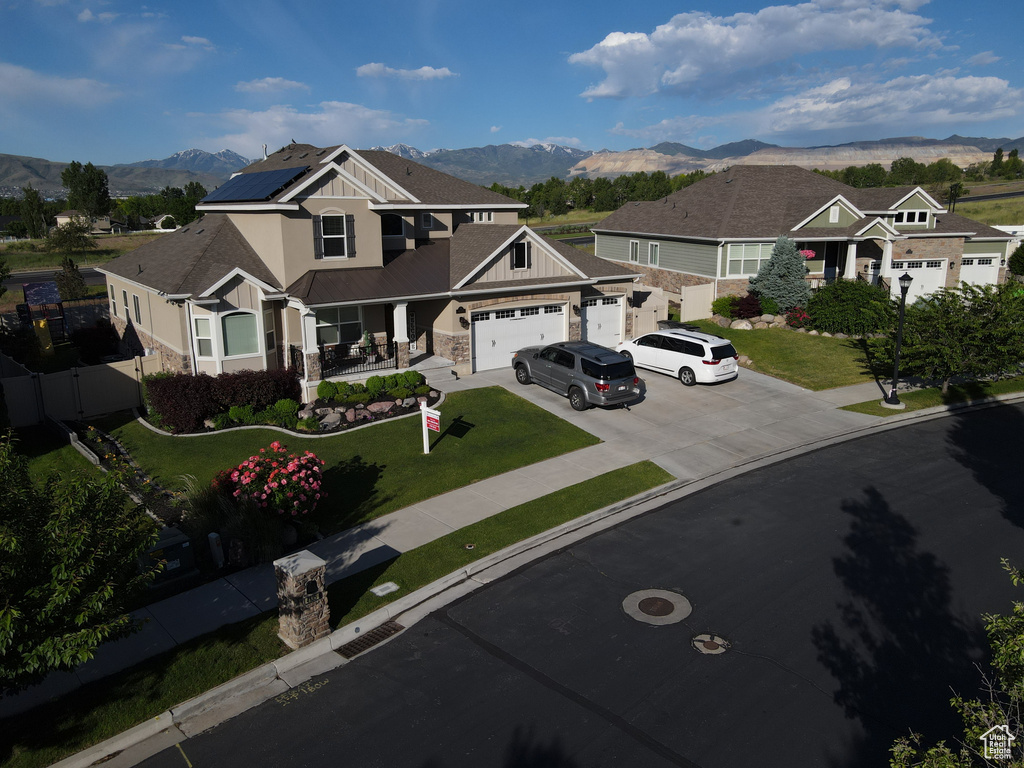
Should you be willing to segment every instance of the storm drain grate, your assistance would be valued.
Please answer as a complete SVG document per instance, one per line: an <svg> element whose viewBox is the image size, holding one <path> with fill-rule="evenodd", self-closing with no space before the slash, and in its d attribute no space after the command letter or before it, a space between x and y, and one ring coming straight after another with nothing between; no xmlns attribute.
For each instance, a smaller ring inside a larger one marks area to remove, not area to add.
<svg viewBox="0 0 1024 768"><path fill-rule="evenodd" d="M403 630L403 626L394 621L388 621L358 638L340 647L338 651L344 658L350 659L366 651L392 636Z"/></svg>

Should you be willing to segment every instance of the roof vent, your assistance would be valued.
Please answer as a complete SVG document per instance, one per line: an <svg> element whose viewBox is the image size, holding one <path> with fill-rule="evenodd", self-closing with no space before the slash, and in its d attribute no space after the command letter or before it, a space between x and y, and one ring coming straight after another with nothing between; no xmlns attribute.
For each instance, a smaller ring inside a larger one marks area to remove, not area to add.
<svg viewBox="0 0 1024 768"><path fill-rule="evenodd" d="M200 234L205 230L201 228L202 229L198 229L195 234L199 235Z"/></svg>
<svg viewBox="0 0 1024 768"><path fill-rule="evenodd" d="M318 157L323 155L326 151L326 149L320 149L320 150L316 152L316 156Z"/></svg>
<svg viewBox="0 0 1024 768"><path fill-rule="evenodd" d="M290 154L281 159L282 161L286 161L292 158Z"/></svg>

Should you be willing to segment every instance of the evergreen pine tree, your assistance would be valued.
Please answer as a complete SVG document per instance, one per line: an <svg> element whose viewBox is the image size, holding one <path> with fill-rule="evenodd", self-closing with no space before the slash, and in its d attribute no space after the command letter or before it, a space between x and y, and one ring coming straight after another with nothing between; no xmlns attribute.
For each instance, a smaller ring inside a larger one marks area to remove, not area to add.
<svg viewBox="0 0 1024 768"><path fill-rule="evenodd" d="M770 298L776 302L781 311L785 312L795 307L805 307L809 298L809 286L805 278L807 271L804 257L797 249L795 241L782 235L776 242L770 259L764 263L756 276L750 279L751 291L762 297Z"/></svg>

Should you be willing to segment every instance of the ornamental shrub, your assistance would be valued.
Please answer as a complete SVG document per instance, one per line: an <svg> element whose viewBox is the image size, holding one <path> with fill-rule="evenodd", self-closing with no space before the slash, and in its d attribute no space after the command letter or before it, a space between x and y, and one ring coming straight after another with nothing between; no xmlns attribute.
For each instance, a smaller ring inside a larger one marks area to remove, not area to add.
<svg viewBox="0 0 1024 768"><path fill-rule="evenodd" d="M234 426L234 423L231 419L228 413L219 413L213 419L214 429L220 430Z"/></svg>
<svg viewBox="0 0 1024 768"><path fill-rule="evenodd" d="M161 424L174 433L193 432L201 430L205 420L226 409L220 407L213 398L214 378L205 374L192 375L183 373L167 375L155 375L145 377L145 389L149 407L155 412Z"/></svg>
<svg viewBox="0 0 1024 768"><path fill-rule="evenodd" d="M383 390L389 393L400 385L399 381L402 377L398 374L389 374L384 379L384 383Z"/></svg>
<svg viewBox="0 0 1024 768"><path fill-rule="evenodd" d="M244 461L237 467L215 481L221 487L226 487L232 497L240 501L250 500L260 508L276 514L303 517L314 511L318 503L326 494L321 488L324 462L309 450L300 455L288 453L286 447L276 441Z"/></svg>
<svg viewBox="0 0 1024 768"><path fill-rule="evenodd" d="M1008 269L1011 274L1019 277L1024 275L1024 243L1020 244L1011 255L1008 261Z"/></svg>
<svg viewBox="0 0 1024 768"><path fill-rule="evenodd" d="M307 432L315 432L319 431L319 421L315 416L310 417L298 421L296 426L299 430Z"/></svg>
<svg viewBox="0 0 1024 768"><path fill-rule="evenodd" d="M276 413L282 417L296 416L298 412L300 405L297 401L290 399L281 399L274 404L273 409Z"/></svg>
<svg viewBox="0 0 1024 768"><path fill-rule="evenodd" d="M867 282L852 280L838 280L817 290L806 305L811 324L819 331L852 335L864 335L888 330L894 326L896 318L894 305L885 289Z"/></svg>
<svg viewBox="0 0 1024 768"><path fill-rule="evenodd" d="M242 406L232 406L228 411L228 415L233 422L243 425L253 425L257 423L256 414L252 405L246 405Z"/></svg>
<svg viewBox="0 0 1024 768"><path fill-rule="evenodd" d="M775 300L766 296L759 296L762 312L762 314L766 314L777 315L781 314L780 308Z"/></svg>
<svg viewBox="0 0 1024 768"><path fill-rule="evenodd" d="M805 278L807 271L804 258L797 249L795 241L782 235L776 242L770 259L764 263L756 276L750 279L751 290L757 294L773 299L781 310L786 310L799 306L806 306L809 296L809 286Z"/></svg>
<svg viewBox="0 0 1024 768"><path fill-rule="evenodd" d="M338 388L335 382L323 380L317 385L317 398L328 402L338 394Z"/></svg>
<svg viewBox="0 0 1024 768"><path fill-rule="evenodd" d="M762 313L762 309L760 299L756 294L749 293L745 296L740 298L734 305L734 314L736 318L747 319L760 316Z"/></svg>
<svg viewBox="0 0 1024 768"><path fill-rule="evenodd" d="M403 400L411 396L411 392L408 388L402 387L397 387L389 391L388 394L396 400Z"/></svg>
<svg viewBox="0 0 1024 768"><path fill-rule="evenodd" d="M716 298L712 303L712 313L730 319L735 319L735 306L739 299L738 297L729 295Z"/></svg>
<svg viewBox="0 0 1024 768"><path fill-rule="evenodd" d="M405 385L407 388L414 389L424 383L425 379L421 372L413 370L409 370L402 374L405 380Z"/></svg>
<svg viewBox="0 0 1024 768"><path fill-rule="evenodd" d="M428 384L423 384L415 389L414 392L417 396L429 395L431 388Z"/></svg>
<svg viewBox="0 0 1024 768"><path fill-rule="evenodd" d="M805 328L810 322L810 316L805 310L800 307L794 307L785 314L787 325L793 328Z"/></svg>
<svg viewBox="0 0 1024 768"><path fill-rule="evenodd" d="M385 381L383 377L374 375L368 378L366 382L366 390L371 396L371 398L375 398L380 395L384 389Z"/></svg>

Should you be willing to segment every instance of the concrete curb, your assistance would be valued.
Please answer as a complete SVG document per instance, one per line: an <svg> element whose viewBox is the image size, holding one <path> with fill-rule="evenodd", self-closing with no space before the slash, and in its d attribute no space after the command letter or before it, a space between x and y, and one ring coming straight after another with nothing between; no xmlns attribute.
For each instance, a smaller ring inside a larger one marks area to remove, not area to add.
<svg viewBox="0 0 1024 768"><path fill-rule="evenodd" d="M211 728L252 707L301 686L309 680L347 663L336 650L386 622L401 618L405 630L438 609L538 559L633 518L753 470L781 462L815 450L914 422L934 419L964 411L1024 401L1024 392L997 396L983 401L951 404L887 417L879 422L803 443L781 452L755 457L694 480L677 480L567 522L487 556L441 578L331 633L326 637L212 689L114 737L54 764L54 768L85 768L111 758L109 768L132 765L136 762L119 763L117 757L131 748L135 762ZM399 632L372 647L378 647L403 634Z"/></svg>

